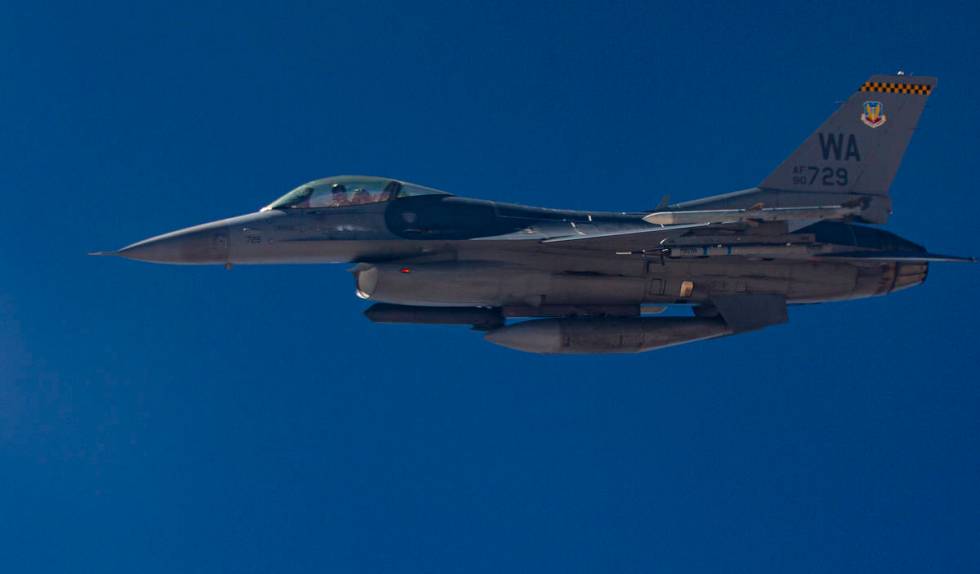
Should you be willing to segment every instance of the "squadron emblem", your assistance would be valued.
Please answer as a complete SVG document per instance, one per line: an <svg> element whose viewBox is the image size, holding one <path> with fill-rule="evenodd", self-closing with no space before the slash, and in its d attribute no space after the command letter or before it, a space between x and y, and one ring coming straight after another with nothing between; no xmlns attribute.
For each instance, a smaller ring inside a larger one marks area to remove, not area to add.
<svg viewBox="0 0 980 574"><path fill-rule="evenodd" d="M887 121L887 117L884 113L882 103L878 101L866 101L863 105L863 112L860 118L864 124L872 128L876 128L882 125Z"/></svg>

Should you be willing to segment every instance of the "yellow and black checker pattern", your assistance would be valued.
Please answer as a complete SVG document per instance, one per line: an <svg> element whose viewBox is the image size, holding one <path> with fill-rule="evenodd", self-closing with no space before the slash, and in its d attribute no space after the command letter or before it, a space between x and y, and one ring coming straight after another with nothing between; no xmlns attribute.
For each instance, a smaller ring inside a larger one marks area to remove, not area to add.
<svg viewBox="0 0 980 574"><path fill-rule="evenodd" d="M888 82L873 82L869 81L861 85L860 92L871 92L892 93L907 94L930 95L932 90L932 86L927 84L919 84Z"/></svg>

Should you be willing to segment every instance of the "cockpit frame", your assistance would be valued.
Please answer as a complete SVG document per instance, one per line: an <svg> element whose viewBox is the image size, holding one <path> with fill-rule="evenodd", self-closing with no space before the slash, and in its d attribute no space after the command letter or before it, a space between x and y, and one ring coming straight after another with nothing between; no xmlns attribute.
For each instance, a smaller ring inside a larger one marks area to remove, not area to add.
<svg viewBox="0 0 980 574"><path fill-rule="evenodd" d="M328 209L383 203L407 197L430 195L452 195L443 191L399 180L384 177L347 175L330 177L312 181L297 187L260 210L262 211L296 209Z"/></svg>

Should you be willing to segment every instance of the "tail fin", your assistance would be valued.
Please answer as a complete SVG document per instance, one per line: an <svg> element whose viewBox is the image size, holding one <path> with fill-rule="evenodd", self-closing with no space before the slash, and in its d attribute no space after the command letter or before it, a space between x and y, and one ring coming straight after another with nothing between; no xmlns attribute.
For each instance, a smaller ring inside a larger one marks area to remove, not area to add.
<svg viewBox="0 0 980 574"><path fill-rule="evenodd" d="M760 188L814 194L843 194L867 196L880 207L890 211L889 189L928 98L936 84L936 78L898 75L875 75L866 82L793 153L762 182Z"/></svg>
<svg viewBox="0 0 980 574"><path fill-rule="evenodd" d="M755 189L683 204L683 208L698 207L702 208L743 207L760 201L768 207L795 207L840 204L861 200L864 206L857 219L875 223L885 223L891 211L889 189L928 98L936 84L936 78L899 75L875 75L870 78Z"/></svg>

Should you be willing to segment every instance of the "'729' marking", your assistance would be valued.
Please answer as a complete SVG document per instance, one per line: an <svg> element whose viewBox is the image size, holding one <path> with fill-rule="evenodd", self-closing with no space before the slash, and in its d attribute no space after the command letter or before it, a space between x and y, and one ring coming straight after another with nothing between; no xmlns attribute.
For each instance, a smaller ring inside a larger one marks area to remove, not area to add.
<svg viewBox="0 0 980 574"><path fill-rule="evenodd" d="M848 172L846 168L836 168L816 166L807 166L799 165L793 167L793 184L810 186L814 185L829 186L846 186L848 183Z"/></svg>

